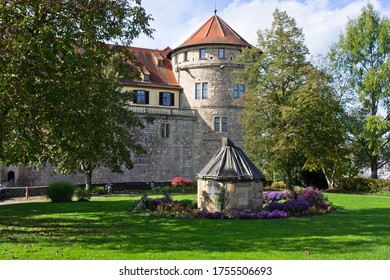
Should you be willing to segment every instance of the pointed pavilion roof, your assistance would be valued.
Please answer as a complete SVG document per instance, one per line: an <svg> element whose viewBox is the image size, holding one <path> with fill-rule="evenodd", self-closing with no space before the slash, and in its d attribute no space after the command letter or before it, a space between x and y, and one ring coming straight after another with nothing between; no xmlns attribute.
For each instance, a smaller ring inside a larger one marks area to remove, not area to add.
<svg viewBox="0 0 390 280"><path fill-rule="evenodd" d="M239 182L240 181L257 181L266 180L263 174L253 163L241 149L237 147L227 138L222 138L222 146L214 156L198 174L197 173L198 178L205 180L209 179L219 181Z"/></svg>
<svg viewBox="0 0 390 280"><path fill-rule="evenodd" d="M236 32L225 22L221 18L215 14L208 20L191 36L182 44L173 51L176 51L185 47L198 45L213 44L223 44L240 46L247 47L251 47L251 45L245 40Z"/></svg>

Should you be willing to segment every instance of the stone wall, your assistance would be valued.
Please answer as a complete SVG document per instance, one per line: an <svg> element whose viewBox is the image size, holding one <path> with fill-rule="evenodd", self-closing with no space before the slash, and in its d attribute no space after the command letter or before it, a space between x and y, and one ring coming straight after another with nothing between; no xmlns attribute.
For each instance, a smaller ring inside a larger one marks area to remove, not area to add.
<svg viewBox="0 0 390 280"><path fill-rule="evenodd" d="M134 163L134 168L130 170L124 169L124 173L113 173L109 168L101 167L94 171L93 176L93 184L100 184L104 185L109 182L113 183L134 182L142 182L146 183L155 182L169 182L175 177L179 176L191 179L194 179L196 174L193 163L194 149L194 130L195 118L191 117L160 115L149 115L146 117L141 117L146 128L134 132L137 142L142 144L147 152L144 158L140 158L135 155L130 155ZM49 166L41 170L30 168L28 176L33 185L46 185L52 182L64 180L70 181L76 184L85 184L85 176L82 174L72 174L68 175L52 174L54 167ZM162 137L162 125L169 125L168 137Z"/></svg>
<svg viewBox="0 0 390 280"><path fill-rule="evenodd" d="M263 190L263 182L253 182L223 183L212 180L198 180L198 207L205 211L215 212L219 210L216 205L218 195L221 191L221 187L226 187L227 193L229 198L229 202L225 210L242 210L246 209L257 210L262 210Z"/></svg>

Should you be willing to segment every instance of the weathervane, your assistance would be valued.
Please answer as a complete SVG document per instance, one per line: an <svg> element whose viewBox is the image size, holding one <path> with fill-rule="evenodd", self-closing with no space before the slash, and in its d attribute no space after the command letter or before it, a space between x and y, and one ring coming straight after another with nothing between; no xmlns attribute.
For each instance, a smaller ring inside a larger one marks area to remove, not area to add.
<svg viewBox="0 0 390 280"><path fill-rule="evenodd" d="M214 13L216 16L217 11L216 2L215 0L215 8Z"/></svg>

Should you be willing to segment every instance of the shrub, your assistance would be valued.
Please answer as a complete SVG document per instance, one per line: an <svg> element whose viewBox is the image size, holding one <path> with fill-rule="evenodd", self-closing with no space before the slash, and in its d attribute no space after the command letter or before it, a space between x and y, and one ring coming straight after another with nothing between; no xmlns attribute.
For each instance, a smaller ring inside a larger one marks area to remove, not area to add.
<svg viewBox="0 0 390 280"><path fill-rule="evenodd" d="M300 199L296 199L291 201L287 201L282 203L275 201L270 202L266 207L267 211L271 212L276 210L281 211L292 214L293 215L301 215L310 208L310 204L304 200Z"/></svg>
<svg viewBox="0 0 390 280"><path fill-rule="evenodd" d="M285 192L277 192L274 191L270 192L264 193L264 199L265 203L267 203L272 201L276 201L287 200L289 198L289 194Z"/></svg>
<svg viewBox="0 0 390 280"><path fill-rule="evenodd" d="M75 187L72 183L68 182L57 182L50 184L47 188L45 193L48 198L53 202L67 202L72 201L75 191Z"/></svg>
<svg viewBox="0 0 390 280"><path fill-rule="evenodd" d="M81 188L77 188L75 192L75 195L78 201L89 201L92 195L92 192L90 190L86 190Z"/></svg>
<svg viewBox="0 0 390 280"><path fill-rule="evenodd" d="M377 192L383 190L390 190L390 180L384 179L377 179L367 178L357 177L355 178L343 178L340 182L339 184L341 189L345 192L359 193L366 192Z"/></svg>
<svg viewBox="0 0 390 280"><path fill-rule="evenodd" d="M187 208L191 208L196 209L197 207L197 201L195 200L187 199L183 199L185 200L180 200L180 203L184 205Z"/></svg>
<svg viewBox="0 0 390 280"><path fill-rule="evenodd" d="M309 187L298 190L300 191L289 193L271 192L264 194L265 210L272 212L273 211L280 211L288 213L291 216L298 216L308 214L312 214L325 212L332 209L330 208L327 202L327 199L320 190L312 187Z"/></svg>
<svg viewBox="0 0 390 280"><path fill-rule="evenodd" d="M132 210L135 212L149 211L153 212L157 211L157 207L162 203L167 203L172 202L172 198L170 196L166 194L163 198L158 198L152 199L154 198L148 198L147 195L145 195L138 201L136 207Z"/></svg>
<svg viewBox="0 0 390 280"><path fill-rule="evenodd" d="M278 181L277 183L276 181L271 184L271 188L274 189L284 190L286 188L286 184L282 181Z"/></svg>
<svg viewBox="0 0 390 280"><path fill-rule="evenodd" d="M174 187L186 187L190 186L192 182L190 181L192 180L185 179L181 177L175 177L171 182L171 186Z"/></svg>
<svg viewBox="0 0 390 280"><path fill-rule="evenodd" d="M93 188L92 192L99 195L103 195L107 193L104 186L97 186Z"/></svg>
<svg viewBox="0 0 390 280"><path fill-rule="evenodd" d="M307 187L297 192L297 198L307 202L310 206L315 206L316 208L320 208L321 205L327 200L324 196L322 192L318 189L311 187Z"/></svg>

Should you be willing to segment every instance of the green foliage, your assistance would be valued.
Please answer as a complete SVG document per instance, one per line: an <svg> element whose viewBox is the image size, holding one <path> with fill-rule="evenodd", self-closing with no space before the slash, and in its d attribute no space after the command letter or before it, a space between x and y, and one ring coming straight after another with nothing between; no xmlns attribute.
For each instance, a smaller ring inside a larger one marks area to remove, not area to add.
<svg viewBox="0 0 390 280"><path fill-rule="evenodd" d="M227 188L224 184L223 186L220 186L220 190L219 193L217 193L216 197L216 201L214 202L217 208L220 212L224 212L230 201L230 195L228 191L227 192Z"/></svg>
<svg viewBox="0 0 390 280"><path fill-rule="evenodd" d="M272 189L276 189L283 190L286 188L286 184L282 181L274 181L276 182L272 182L271 187Z"/></svg>
<svg viewBox="0 0 390 280"><path fill-rule="evenodd" d="M197 188L196 185L190 184L186 186L171 186L173 185L167 186L157 186L151 189L151 192L155 194L175 193L192 193L196 192Z"/></svg>
<svg viewBox="0 0 390 280"><path fill-rule="evenodd" d="M191 199L183 199L179 201L181 202L180 203L184 205L185 207L190 208L197 208L197 200Z"/></svg>
<svg viewBox="0 0 390 280"><path fill-rule="evenodd" d="M77 188L75 192L75 195L78 201L88 201L90 200L92 196L92 192L89 190L88 190L81 188Z"/></svg>
<svg viewBox="0 0 390 280"><path fill-rule="evenodd" d="M103 195L107 193L104 186L97 186L93 188L92 191L94 193L99 195Z"/></svg>
<svg viewBox="0 0 390 280"><path fill-rule="evenodd" d="M134 56L129 49L123 46L113 45L108 46L103 42L114 41L129 46L133 39L142 33L150 35L152 31L149 27L150 17L141 6L139 0L99 1L8 1L2 2L0 12L0 87L0 160L6 164L22 164L26 165L51 163L57 167L55 172L64 173L79 171L86 175L87 187L91 186L93 170L99 166L105 166L119 173L123 167L132 168L132 163L129 156L130 152L142 153L143 149L133 139L134 128L142 127L140 120L128 110L127 106L132 94L121 90L121 80L137 77L139 68Z"/></svg>
<svg viewBox="0 0 390 280"><path fill-rule="evenodd" d="M342 191L352 193L374 193L382 191L386 191L390 190L390 180L382 179L377 179L357 177L355 178L343 178L340 182L340 187Z"/></svg>
<svg viewBox="0 0 390 280"><path fill-rule="evenodd" d="M72 183L68 182L56 182L51 184L46 188L45 195L53 202L71 202L75 193L75 187Z"/></svg>
<svg viewBox="0 0 390 280"><path fill-rule="evenodd" d="M294 168L301 167L303 163L314 168L321 168L322 158L333 154L337 146L343 139L337 120L339 105L330 86L330 77L324 72L313 67L307 60L308 50L304 42L304 36L302 30L296 26L295 20L277 9L274 13L274 20L271 28L258 33L258 43L260 50L253 48L244 50L238 60L247 65L244 70L238 74L239 78L247 84L248 91L244 99L245 104L242 122L244 129L244 146L249 155L263 168L269 171L282 170L285 174L287 188L292 190L292 173Z"/></svg>
<svg viewBox="0 0 390 280"><path fill-rule="evenodd" d="M334 71L335 81L348 81L349 88L344 97L346 115L343 119L344 123L348 130L355 158L360 160L364 156L364 165L371 165L371 178L377 178L377 172L378 166L390 160L390 147L388 139L390 128L389 116L390 108L389 98L390 84L390 69L389 65L390 51L390 21L388 17L381 17L378 11L375 11L373 5L369 3L362 10L360 15L356 18L349 19L344 35L340 35L339 41L333 46L330 52L330 57Z"/></svg>

